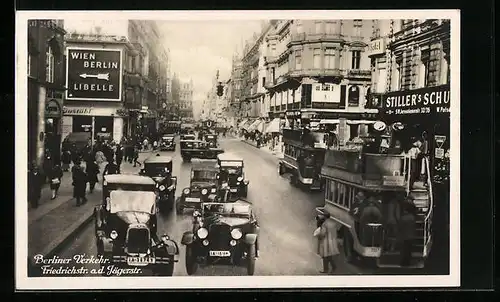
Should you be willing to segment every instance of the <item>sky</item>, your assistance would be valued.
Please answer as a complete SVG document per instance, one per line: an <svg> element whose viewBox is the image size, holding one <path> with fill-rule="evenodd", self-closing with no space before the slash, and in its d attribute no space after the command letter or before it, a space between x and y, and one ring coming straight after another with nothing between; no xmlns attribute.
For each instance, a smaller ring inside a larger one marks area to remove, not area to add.
<svg viewBox="0 0 500 302"><path fill-rule="evenodd" d="M219 78L224 81L229 79L233 54L237 51L241 54L244 41L252 38L253 34L260 32L263 21L259 20L252 21L246 20L242 21L224 20L201 20L197 21L157 21L163 38L163 45L170 50L171 62L171 72L176 74L183 81L193 80L194 91L193 95L194 107L200 107L207 93L211 90L214 78L218 69L220 74ZM127 20L85 20L73 18L64 20L66 31L88 32L95 27L101 27L101 34L122 35L127 35Z"/></svg>

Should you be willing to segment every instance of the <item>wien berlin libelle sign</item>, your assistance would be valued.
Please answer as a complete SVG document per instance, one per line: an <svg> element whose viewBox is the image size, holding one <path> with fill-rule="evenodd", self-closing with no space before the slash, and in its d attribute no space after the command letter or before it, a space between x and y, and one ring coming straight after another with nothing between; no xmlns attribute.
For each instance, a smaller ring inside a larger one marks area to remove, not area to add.
<svg viewBox="0 0 500 302"><path fill-rule="evenodd" d="M119 49L103 49L85 48L67 47L67 59L66 72L67 76L66 83L67 88L66 95L66 100L113 101L121 101L122 91L122 51Z"/></svg>

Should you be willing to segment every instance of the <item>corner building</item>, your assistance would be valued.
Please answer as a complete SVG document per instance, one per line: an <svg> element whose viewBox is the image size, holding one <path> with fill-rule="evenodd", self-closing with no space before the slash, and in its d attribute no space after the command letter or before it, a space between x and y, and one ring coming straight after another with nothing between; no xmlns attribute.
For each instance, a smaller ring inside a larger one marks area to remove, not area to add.
<svg viewBox="0 0 500 302"><path fill-rule="evenodd" d="M341 119L346 119L350 127L346 127L346 136L353 137L368 130L368 124L372 123L378 110L365 107L371 83L370 61L368 57L367 48L374 26L374 20L282 20L277 23L273 32L266 37L267 53L265 58L267 74L265 81L269 100L271 116L286 119L291 126L301 123L302 118L311 118L319 121L333 130L337 129Z"/></svg>

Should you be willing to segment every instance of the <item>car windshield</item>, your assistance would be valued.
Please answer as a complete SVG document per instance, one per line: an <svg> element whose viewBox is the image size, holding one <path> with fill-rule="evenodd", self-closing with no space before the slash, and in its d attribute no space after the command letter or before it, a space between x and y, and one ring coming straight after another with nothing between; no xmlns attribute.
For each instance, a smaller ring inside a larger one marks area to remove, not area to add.
<svg viewBox="0 0 500 302"><path fill-rule="evenodd" d="M154 214L156 211L155 207L156 203L156 195L154 192L142 191L129 191L115 190L110 192L110 199L107 203L107 208L109 212L113 214L119 212L141 212L150 214Z"/></svg>
<svg viewBox="0 0 500 302"><path fill-rule="evenodd" d="M145 168L146 172L147 175L156 176L160 175L167 174L170 172L169 166L164 164L161 165L157 164L145 164Z"/></svg>
<svg viewBox="0 0 500 302"><path fill-rule="evenodd" d="M203 170L196 170L198 171L193 171L192 181L213 181L217 179L217 171Z"/></svg>
<svg viewBox="0 0 500 302"><path fill-rule="evenodd" d="M162 139L166 141L172 141L173 139L173 137L163 137Z"/></svg>
<svg viewBox="0 0 500 302"><path fill-rule="evenodd" d="M203 203L203 211L204 215L218 214L226 216L239 216L239 217L243 216L247 217L251 214L251 209L250 205L241 204L237 203Z"/></svg>

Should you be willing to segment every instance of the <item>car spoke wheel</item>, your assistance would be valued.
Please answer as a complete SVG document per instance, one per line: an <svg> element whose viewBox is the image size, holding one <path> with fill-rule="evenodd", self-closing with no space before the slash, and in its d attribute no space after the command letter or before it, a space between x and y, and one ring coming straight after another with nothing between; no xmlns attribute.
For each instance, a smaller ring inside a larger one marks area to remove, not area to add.
<svg viewBox="0 0 500 302"><path fill-rule="evenodd" d="M192 275L195 274L198 268L198 263L196 263L196 258L194 254L193 248L189 245L187 245L186 248L185 263L186 267L186 271L188 275Z"/></svg>
<svg viewBox="0 0 500 302"><path fill-rule="evenodd" d="M283 175L285 173L284 168L282 164L279 164L278 169L278 171L279 175Z"/></svg>
<svg viewBox="0 0 500 302"><path fill-rule="evenodd" d="M255 244L251 244L248 248L247 261L247 274L251 276L254 275L255 266L256 256L256 248Z"/></svg>
<svg viewBox="0 0 500 302"><path fill-rule="evenodd" d="M174 259L172 256L170 260L172 262L168 264L163 266L162 268L161 275L164 276L173 276L174 268Z"/></svg>

